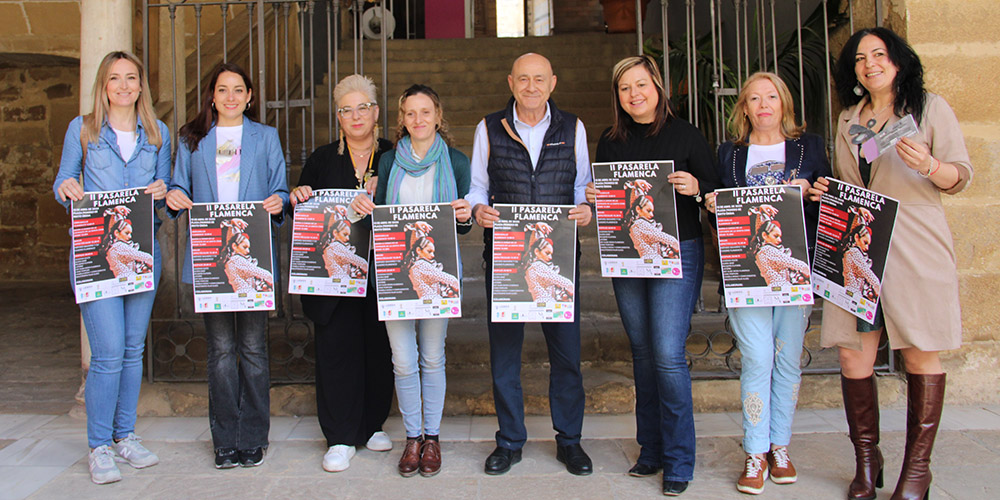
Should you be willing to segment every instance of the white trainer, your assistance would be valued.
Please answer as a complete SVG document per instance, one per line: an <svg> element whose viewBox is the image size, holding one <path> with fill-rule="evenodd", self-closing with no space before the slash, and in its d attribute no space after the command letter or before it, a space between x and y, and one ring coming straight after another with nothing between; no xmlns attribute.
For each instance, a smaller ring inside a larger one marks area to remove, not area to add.
<svg viewBox="0 0 1000 500"><path fill-rule="evenodd" d="M339 472L348 469L350 465L350 460L356 453L355 447L346 445L335 445L330 447L324 456L322 464L323 469L328 472Z"/></svg>
<svg viewBox="0 0 1000 500"><path fill-rule="evenodd" d="M133 433L129 433L126 437L119 441L113 443L113 448L117 455L114 459L118 462L122 462L127 463L133 467L139 469L149 467L158 464L159 461L158 456L146 448L141 443L141 438Z"/></svg>
<svg viewBox="0 0 1000 500"><path fill-rule="evenodd" d="M120 471L115 463L115 452L107 445L103 445L94 449L89 453L88 462L92 481L96 484L106 484L119 481L122 479Z"/></svg>
<svg viewBox="0 0 1000 500"><path fill-rule="evenodd" d="M392 441L387 433L383 431L374 432L366 444L366 448L372 451L380 451L378 452L390 451L393 447Z"/></svg>

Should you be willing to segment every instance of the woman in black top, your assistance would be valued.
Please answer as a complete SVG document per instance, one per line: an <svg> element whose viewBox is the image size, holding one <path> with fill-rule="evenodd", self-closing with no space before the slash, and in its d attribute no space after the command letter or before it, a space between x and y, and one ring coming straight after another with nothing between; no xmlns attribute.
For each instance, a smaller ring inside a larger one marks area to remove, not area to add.
<svg viewBox="0 0 1000 500"><path fill-rule="evenodd" d="M331 473L347 469L357 446L364 445L375 451L389 451L393 444L382 428L390 409L393 387L393 378L390 349L384 324L378 320L376 296L372 289L365 298L301 295L303 312L314 323L316 359L316 389L318 418L329 448L323 460L323 468ZM298 184L291 194L292 203L303 202L311 198L313 189L366 189L371 194L377 183L376 173L380 156L394 147L390 141L378 138L376 88L369 78L357 74L345 78L335 87L334 95L341 132L340 141L317 148L305 163ZM370 224L370 218L359 223ZM369 277L375 276L370 267ZM375 260L369 255L369 264Z"/></svg>
<svg viewBox="0 0 1000 500"><path fill-rule="evenodd" d="M704 257L700 213L704 195L713 191L719 184L711 150L699 130L670 112L657 63L647 56L633 56L621 60L613 70L613 88L616 103L615 124L603 133L597 147L596 162L673 160L675 171L667 177L675 191L682 266L682 279L636 278L613 278L613 284L623 324L631 344L636 393L637 440L642 447L637 462L628 472L633 476L649 476L663 468L663 494L673 496L681 494L693 478L695 455L695 434L690 375L685 356L685 344L691 317L699 293L704 267ZM597 193L591 184L587 199L593 203Z"/></svg>

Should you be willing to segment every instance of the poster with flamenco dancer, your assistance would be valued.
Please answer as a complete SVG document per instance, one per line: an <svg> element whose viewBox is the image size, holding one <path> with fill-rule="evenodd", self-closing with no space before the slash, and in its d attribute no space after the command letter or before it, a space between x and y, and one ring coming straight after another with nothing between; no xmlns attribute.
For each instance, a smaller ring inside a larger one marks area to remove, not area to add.
<svg viewBox="0 0 1000 500"><path fill-rule="evenodd" d="M448 202L435 204L389 205L375 207L372 216L372 235L375 258L375 275L379 317L382 321L461 317L461 291L458 247L454 208Z"/></svg>
<svg viewBox="0 0 1000 500"><path fill-rule="evenodd" d="M500 214L493 227L491 321L496 322L572 322L576 313L575 308L576 222L568 218L572 206L550 205L520 205L498 204L493 206Z"/></svg>
<svg viewBox="0 0 1000 500"><path fill-rule="evenodd" d="M598 190L596 205L596 216L602 273L603 277L670 278L683 278L674 190L666 178L674 169L673 161L594 163L592 167L595 186Z"/></svg>
<svg viewBox="0 0 1000 500"><path fill-rule="evenodd" d="M814 300L807 244L801 187L789 185L776 185L716 190L718 238L726 306L731 308L813 304Z"/></svg>
<svg viewBox="0 0 1000 500"><path fill-rule="evenodd" d="M193 280L195 308L195 313L262 310L275 310L274 270L272 266L271 217L264 209L262 202L234 202L230 203L197 203L190 209L189 240L192 251Z"/></svg>
<svg viewBox="0 0 1000 500"><path fill-rule="evenodd" d="M78 304L100 299L150 291L155 289L153 266L153 219L154 215L152 194L144 194L145 187L122 190L85 193L83 200L72 202L72 255L75 298Z"/></svg>
<svg viewBox="0 0 1000 500"><path fill-rule="evenodd" d="M369 221L351 221L348 216L350 202L364 190L325 189L314 191L310 200L296 204L292 229L292 243L290 252L289 294L359 297L366 296L368 286L370 227Z"/></svg>
<svg viewBox="0 0 1000 500"><path fill-rule="evenodd" d="M893 229L898 208L898 201L869 190L829 178L828 190L821 198L815 257L813 267L815 293L826 301L846 310L862 320L873 325L879 300L884 269L891 242Z"/></svg>

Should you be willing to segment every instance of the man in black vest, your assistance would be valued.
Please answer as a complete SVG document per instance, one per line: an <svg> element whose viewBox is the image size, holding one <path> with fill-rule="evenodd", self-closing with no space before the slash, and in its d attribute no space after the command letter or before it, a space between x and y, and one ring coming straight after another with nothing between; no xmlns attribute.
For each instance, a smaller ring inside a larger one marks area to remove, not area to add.
<svg viewBox="0 0 1000 500"><path fill-rule="evenodd" d="M484 260L491 262L492 227L500 213L490 205L496 203L575 205L568 217L584 227L590 222L592 213L585 196L585 186L591 179L586 133L582 123L575 115L559 110L548 97L557 84L550 62L541 55L529 53L521 56L514 62L508 81L513 97L504 109L486 116L477 126L472 161L472 185L466 198L473 206L473 214L478 224L484 228ZM580 445L585 398L580 367L579 249L576 268L575 315L573 323L542 323L550 361L549 400L557 444L557 458L574 475L592 474L592 462ZM520 374L524 323L496 323L488 321L494 399L499 425L496 435L497 447L485 462L485 473L493 475L503 474L521 459L521 450L527 438ZM491 297L492 278L486 276L487 300Z"/></svg>

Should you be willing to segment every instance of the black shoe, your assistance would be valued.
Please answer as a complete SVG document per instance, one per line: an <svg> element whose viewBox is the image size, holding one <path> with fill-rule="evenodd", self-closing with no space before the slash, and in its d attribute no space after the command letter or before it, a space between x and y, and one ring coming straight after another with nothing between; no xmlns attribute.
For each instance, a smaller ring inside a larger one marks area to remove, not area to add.
<svg viewBox="0 0 1000 500"><path fill-rule="evenodd" d="M265 453L263 447L259 447L247 450L239 450L238 454L239 456L239 462L241 467L254 467L263 463Z"/></svg>
<svg viewBox="0 0 1000 500"><path fill-rule="evenodd" d="M688 486L688 482L684 481L677 481L663 480L663 489L662 493L666 496L678 496L686 490Z"/></svg>
<svg viewBox="0 0 1000 500"><path fill-rule="evenodd" d="M637 462L633 467L628 470L628 475L635 477L646 477L651 476L659 472L663 467L649 465L640 463Z"/></svg>
<svg viewBox="0 0 1000 500"><path fill-rule="evenodd" d="M500 475L508 472L512 465L521 461L522 455L522 449L514 450L498 446L488 457L485 463L485 473L489 475Z"/></svg>
<svg viewBox="0 0 1000 500"><path fill-rule="evenodd" d="M593 471L592 461L583 449L581 445L578 443L565 446L557 446L557 460L565 464L567 471L575 475L590 475Z"/></svg>
<svg viewBox="0 0 1000 500"><path fill-rule="evenodd" d="M237 467L239 460L237 450L233 448L221 448L215 450L215 467L218 469L227 469Z"/></svg>

